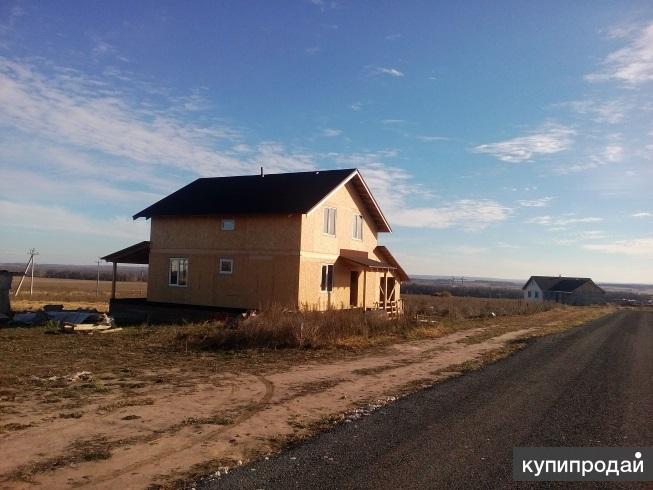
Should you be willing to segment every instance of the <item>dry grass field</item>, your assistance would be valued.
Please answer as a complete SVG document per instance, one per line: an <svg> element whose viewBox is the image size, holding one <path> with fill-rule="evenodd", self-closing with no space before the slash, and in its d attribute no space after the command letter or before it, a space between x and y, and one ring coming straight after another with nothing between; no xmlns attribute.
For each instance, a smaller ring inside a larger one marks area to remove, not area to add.
<svg viewBox="0 0 653 490"><path fill-rule="evenodd" d="M611 308L574 308L527 304L521 301L416 296L406 298L406 316L389 321L378 315L361 316L360 312L339 312L290 314L275 310L255 316L236 327L215 323L166 326L135 326L110 334L57 334L47 327L0 329L0 447L7 448L0 462L0 488L104 488L182 487L193 476L212 472L275 451L289 441L306 436L340 418L343 413L425 386L498 358L523 345L523 339L568 328L609 313ZM41 280L40 296L28 304L34 308L46 303L93 304L95 284L91 281ZM141 283L125 283L118 293L140 295Z"/></svg>
<svg viewBox="0 0 653 490"><path fill-rule="evenodd" d="M35 278L33 295L30 295L30 280L28 276L25 280L17 297L12 296L21 278L15 277L12 283L12 295L11 299L12 307L15 311L39 308L45 304L63 304L68 308L95 308L101 311L106 311L111 292L111 281L100 281L98 294L96 281L69 279L43 278ZM117 282L117 296L126 298L131 297L146 297L147 282Z"/></svg>

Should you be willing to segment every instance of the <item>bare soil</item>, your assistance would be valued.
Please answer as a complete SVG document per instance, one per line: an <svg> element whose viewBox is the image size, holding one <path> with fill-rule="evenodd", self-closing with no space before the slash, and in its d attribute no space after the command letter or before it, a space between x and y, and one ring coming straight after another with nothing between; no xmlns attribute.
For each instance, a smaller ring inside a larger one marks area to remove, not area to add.
<svg viewBox="0 0 653 490"><path fill-rule="evenodd" d="M610 312L608 308L562 308L531 314L428 324L411 333L413 340L381 345L353 339L344 348L189 352L175 342L178 333L195 327L134 327L109 335L47 335L44 328L0 330L0 446L4 450L0 463L0 488L30 488L39 483L44 488L119 488L176 487L195 476L217 471L276 451L287 442L301 438L344 417L348 411L414 390L503 356L520 346L520 339L566 329Z"/></svg>

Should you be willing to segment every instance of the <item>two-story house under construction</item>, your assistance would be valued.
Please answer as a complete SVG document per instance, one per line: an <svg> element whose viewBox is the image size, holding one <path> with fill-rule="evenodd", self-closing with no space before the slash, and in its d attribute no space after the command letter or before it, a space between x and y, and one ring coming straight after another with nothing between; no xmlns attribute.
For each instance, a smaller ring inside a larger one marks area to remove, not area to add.
<svg viewBox="0 0 653 490"><path fill-rule="evenodd" d="M136 214L133 219L144 218L151 220L150 239L104 257L116 267L118 263L149 263L147 302L245 309L262 309L272 304L298 308L358 308L395 310L400 300L400 283L409 278L385 246L378 245L378 235L392 230L359 171L354 169L274 174L198 179Z"/></svg>

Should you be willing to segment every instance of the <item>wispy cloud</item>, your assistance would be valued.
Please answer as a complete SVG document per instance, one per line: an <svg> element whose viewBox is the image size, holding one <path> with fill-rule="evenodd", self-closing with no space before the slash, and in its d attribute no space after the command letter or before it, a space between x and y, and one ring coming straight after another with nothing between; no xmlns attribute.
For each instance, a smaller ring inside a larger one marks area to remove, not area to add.
<svg viewBox="0 0 653 490"><path fill-rule="evenodd" d="M536 207L536 208L548 206L553 199L553 197L543 197L539 198L530 200L521 200L517 201L520 206L525 207Z"/></svg>
<svg viewBox="0 0 653 490"><path fill-rule="evenodd" d="M0 125L21 130L27 134L45 137L54 142L72 145L85 150L96 151L150 165L163 165L201 175L225 175L237 173L248 173L257 166L257 161L235 158L228 150L229 146L241 142L240 132L225 126L203 126L188 122L180 116L178 108L153 108L144 103L136 103L130 98L98 81L68 69L60 69L48 75L37 67L26 63L0 58ZM276 162L288 166L279 168L288 170L306 167L305 155L298 161L294 161L291 154L277 155ZM283 151L279 145L276 150Z"/></svg>
<svg viewBox="0 0 653 490"><path fill-rule="evenodd" d="M613 143L605 146L598 152L600 153L587 156L585 162L571 164L555 168L554 172L558 174L563 175L594 169L609 164L619 163L624 160L625 152L624 147L620 144Z"/></svg>
<svg viewBox="0 0 653 490"><path fill-rule="evenodd" d="M395 68L389 67L376 67L372 72L373 74L378 75L385 75L393 77L405 77L404 73L399 70Z"/></svg>
<svg viewBox="0 0 653 490"><path fill-rule="evenodd" d="M623 122L628 111L632 109L631 103L623 99L608 100L588 99L555 104L556 107L568 107L574 112L581 115L588 116L595 122L600 123L604 123L615 124Z"/></svg>
<svg viewBox="0 0 653 490"><path fill-rule="evenodd" d="M417 199L429 201L435 198L430 192L417 182L411 174L399 167L386 164L386 160L396 158L398 153L394 150L383 150L385 151L350 154L329 154L338 165L359 168L392 225L417 228L433 228L437 229L454 228L461 228L468 231L477 231L506 220L510 217L513 210L492 199L461 199L448 203L435 206L415 205L410 201Z"/></svg>
<svg viewBox="0 0 653 490"><path fill-rule="evenodd" d="M527 220L526 223L535 224L546 226L559 227L565 227L574 224L594 223L603 221L603 218L597 217L580 217L568 216L556 217L548 215L536 217Z"/></svg>
<svg viewBox="0 0 653 490"><path fill-rule="evenodd" d="M406 120L402 119L382 119L381 122L382 124L387 125L396 125L405 124L406 122Z"/></svg>
<svg viewBox="0 0 653 490"><path fill-rule="evenodd" d="M590 241L602 239L606 237L605 231L597 230L587 230L585 231L580 231L572 233L565 233L564 237L559 238L555 238L551 241L559 245L570 245Z"/></svg>
<svg viewBox="0 0 653 490"><path fill-rule="evenodd" d="M429 135L416 135L415 138L416 139L423 142L432 142L445 141L449 141L451 138L443 136Z"/></svg>
<svg viewBox="0 0 653 490"><path fill-rule="evenodd" d="M646 218L653 217L653 213L649 212L639 212L632 214L631 217L638 218Z"/></svg>
<svg viewBox="0 0 653 490"><path fill-rule="evenodd" d="M310 55L314 55L317 54L321 50L319 46L312 46L305 49L305 52Z"/></svg>
<svg viewBox="0 0 653 490"><path fill-rule="evenodd" d="M402 37L403 36L399 33L395 33L393 34L387 35L385 38L386 40L393 41L398 39Z"/></svg>
<svg viewBox="0 0 653 490"><path fill-rule="evenodd" d="M146 240L149 233L149 225L143 220L134 221L128 217L113 217L105 219L91 218L80 213L74 212L62 207L0 201L0 220L3 226L44 231L61 232L78 235L92 235L112 237L121 237L136 240Z"/></svg>
<svg viewBox="0 0 653 490"><path fill-rule="evenodd" d="M645 237L626 240L619 240L607 243L593 244L586 244L582 246L584 249L613 254L617 254L640 257L641 256L653 257L653 237Z"/></svg>
<svg viewBox="0 0 653 490"><path fill-rule="evenodd" d="M499 142L487 144L479 145L471 149L475 153L481 153L491 155L504 162L517 163L531 161L538 156L559 153L569 148L573 143L576 132L572 129L568 127L559 125L548 125L527 135L514 138Z"/></svg>
<svg viewBox="0 0 653 490"><path fill-rule="evenodd" d="M403 226L411 227L443 229L445 228L459 227L469 231L475 231L484 229L491 225L505 221L511 215L511 209L494 200L488 199L462 199L440 207L418 207L407 209L401 209L393 211L393 219Z"/></svg>
<svg viewBox="0 0 653 490"><path fill-rule="evenodd" d="M330 138L339 136L344 132L340 129L334 128L326 128L322 130L321 134L322 136Z"/></svg>
<svg viewBox="0 0 653 490"><path fill-rule="evenodd" d="M363 107L363 103L361 102L354 102L349 106L351 110L355 111L356 112L361 111Z"/></svg>
<svg viewBox="0 0 653 490"><path fill-rule="evenodd" d="M621 29L618 36L623 38L628 42L625 46L609 54L602 63L603 69L595 73L589 74L585 78L590 81L618 80L632 86L653 81L653 21L639 28L632 26L627 29Z"/></svg>

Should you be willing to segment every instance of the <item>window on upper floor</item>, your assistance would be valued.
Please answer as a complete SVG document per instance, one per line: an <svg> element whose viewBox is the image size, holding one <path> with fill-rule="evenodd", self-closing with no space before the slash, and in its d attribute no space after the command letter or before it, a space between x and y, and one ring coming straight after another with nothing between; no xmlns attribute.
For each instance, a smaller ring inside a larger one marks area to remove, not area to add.
<svg viewBox="0 0 653 490"><path fill-rule="evenodd" d="M354 214L353 219L353 238L358 240L362 240L363 236L363 219L362 215L358 214Z"/></svg>
<svg viewBox="0 0 653 490"><path fill-rule="evenodd" d="M537 298L539 297L539 292L537 291L534 292L534 297Z"/></svg>
<svg viewBox="0 0 653 490"><path fill-rule="evenodd" d="M336 234L336 209L329 207L324 208L324 212L323 233L328 235L335 236Z"/></svg>
<svg viewBox="0 0 653 490"><path fill-rule="evenodd" d="M331 264L327 265L322 265L321 276L321 281L320 290L323 292L328 292L332 291L333 287L333 276L334 266Z"/></svg>
<svg viewBox="0 0 653 490"><path fill-rule="evenodd" d="M188 278L188 258L171 258L169 266L169 286L186 286Z"/></svg>
<svg viewBox="0 0 653 490"><path fill-rule="evenodd" d="M224 231L233 231L235 228L235 219L233 218L223 218L221 221L221 230Z"/></svg>
<svg viewBox="0 0 653 490"><path fill-rule="evenodd" d="M531 299L531 293L530 289L527 293L529 299L530 297Z"/></svg>

